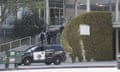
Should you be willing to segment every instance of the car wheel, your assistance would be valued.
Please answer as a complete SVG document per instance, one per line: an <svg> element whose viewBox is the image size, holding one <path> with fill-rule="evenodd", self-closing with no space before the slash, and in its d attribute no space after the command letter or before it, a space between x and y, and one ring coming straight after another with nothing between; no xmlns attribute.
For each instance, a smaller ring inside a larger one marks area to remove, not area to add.
<svg viewBox="0 0 120 72"><path fill-rule="evenodd" d="M61 62L62 62L60 57L55 57L53 61L54 64L57 65L61 64Z"/></svg>
<svg viewBox="0 0 120 72"><path fill-rule="evenodd" d="M23 64L26 65L30 65L32 60L30 58L26 58L23 60Z"/></svg>
<svg viewBox="0 0 120 72"><path fill-rule="evenodd" d="M53 62L45 62L46 65L49 65Z"/></svg>

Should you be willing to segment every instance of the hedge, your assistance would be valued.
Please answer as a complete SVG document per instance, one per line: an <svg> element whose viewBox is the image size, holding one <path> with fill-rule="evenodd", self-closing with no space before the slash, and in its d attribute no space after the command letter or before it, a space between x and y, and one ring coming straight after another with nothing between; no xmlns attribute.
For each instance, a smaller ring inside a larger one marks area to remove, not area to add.
<svg viewBox="0 0 120 72"><path fill-rule="evenodd" d="M82 52L80 44L80 40L83 40L84 48L85 49L85 53L87 61L91 61L91 59L94 59L96 61L104 61L113 60L112 41L112 16L110 12L103 12L99 11L99 12L96 11L94 12L85 13L74 18L67 24L66 25L61 36L61 42L65 49L66 50L71 52L72 53L73 61L75 61L75 58L78 57L79 61L82 61L83 59ZM80 23L81 24L86 24L90 26L90 34L91 35L87 36L80 35L79 30Z"/></svg>

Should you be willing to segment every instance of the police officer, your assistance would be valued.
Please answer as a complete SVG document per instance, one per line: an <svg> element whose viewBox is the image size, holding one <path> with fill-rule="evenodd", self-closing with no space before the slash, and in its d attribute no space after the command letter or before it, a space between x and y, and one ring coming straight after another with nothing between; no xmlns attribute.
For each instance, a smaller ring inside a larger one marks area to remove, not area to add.
<svg viewBox="0 0 120 72"><path fill-rule="evenodd" d="M41 31L40 36L40 42L42 47L44 47L45 46L46 34L44 31Z"/></svg>

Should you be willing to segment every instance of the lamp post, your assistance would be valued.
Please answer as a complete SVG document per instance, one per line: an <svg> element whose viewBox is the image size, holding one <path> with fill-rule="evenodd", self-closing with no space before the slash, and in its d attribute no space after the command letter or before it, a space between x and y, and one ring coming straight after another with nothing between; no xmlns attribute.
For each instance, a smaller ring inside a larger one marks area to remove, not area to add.
<svg viewBox="0 0 120 72"><path fill-rule="evenodd" d="M46 0L46 32L48 30L49 20L49 0Z"/></svg>
<svg viewBox="0 0 120 72"><path fill-rule="evenodd" d="M75 16L77 16L78 9L77 6L77 0L74 0L75 10Z"/></svg>
<svg viewBox="0 0 120 72"><path fill-rule="evenodd" d="M118 60L117 54L118 56L119 53L119 29L117 27L116 32L116 60ZM118 23L119 21L119 2L120 1L116 0L115 5L115 22Z"/></svg>
<svg viewBox="0 0 120 72"><path fill-rule="evenodd" d="M90 0L87 0L87 10L85 11L90 12Z"/></svg>
<svg viewBox="0 0 120 72"><path fill-rule="evenodd" d="M115 5L115 21L118 22L119 20L118 21L119 17L119 0L116 0Z"/></svg>

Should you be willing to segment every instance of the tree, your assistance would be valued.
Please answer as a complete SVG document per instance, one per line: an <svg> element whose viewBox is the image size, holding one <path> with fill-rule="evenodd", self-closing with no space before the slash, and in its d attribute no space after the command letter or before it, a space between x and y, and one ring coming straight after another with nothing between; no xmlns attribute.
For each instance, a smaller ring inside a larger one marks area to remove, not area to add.
<svg viewBox="0 0 120 72"><path fill-rule="evenodd" d="M15 24L14 28L15 26L14 30L16 30L17 27L19 30L21 26L21 28L22 29L24 29L24 25L28 26L29 25L25 23L29 23L30 25L28 29L27 28L28 32L28 33L27 32L25 36L25 34L21 34L20 35L21 37L30 35L34 35L34 33L32 32L31 32L32 34L29 33L31 30L32 29L33 29L32 31L34 31L35 28L35 32L36 30L35 34L39 32L37 31L41 31L40 30L44 28L43 27L44 21L41 20L39 16L40 16L39 11L41 8L42 6L43 8L45 4L43 3L46 1L43 0L41 3L41 0L0 0L1 10L1 25L4 24L4 23L8 17L12 14L15 14L16 16L16 18L14 22L12 23ZM20 9L21 8L26 8L29 10L26 12L30 12L33 14L31 15L32 14L25 15L24 14L22 19L24 20L18 20L17 17L18 17L17 14ZM19 34L17 33L14 34L18 36ZM30 20L30 22L27 21ZM20 26L19 28L18 26ZM30 30L28 30L29 28ZM39 30L37 29L41 29Z"/></svg>
<svg viewBox="0 0 120 72"><path fill-rule="evenodd" d="M0 24L0 28L3 23L4 25L4 23L9 16L14 13L14 15L15 13L17 18L17 0L0 0L1 14L0 18L1 18Z"/></svg>
<svg viewBox="0 0 120 72"><path fill-rule="evenodd" d="M34 9L37 8L40 9L41 7L44 7L45 4L44 4L45 1L44 0L42 0L42 2L41 2L41 0L0 0L1 14L0 18L1 18L1 21L0 22L2 25L4 21L6 21L7 17L9 17L12 13L15 13L16 14L16 18L17 18L17 13L19 11L20 8L23 8L26 7L30 9ZM16 20L18 20L16 19ZM42 3L42 4L41 3Z"/></svg>
<svg viewBox="0 0 120 72"><path fill-rule="evenodd" d="M18 37L32 36L33 36L39 33L40 33L40 32L43 28L43 24L45 23L41 20L36 20L36 16L35 13L31 15L24 15L21 20L18 20L17 22L13 22L17 24L14 24L14 27L13 34Z"/></svg>

